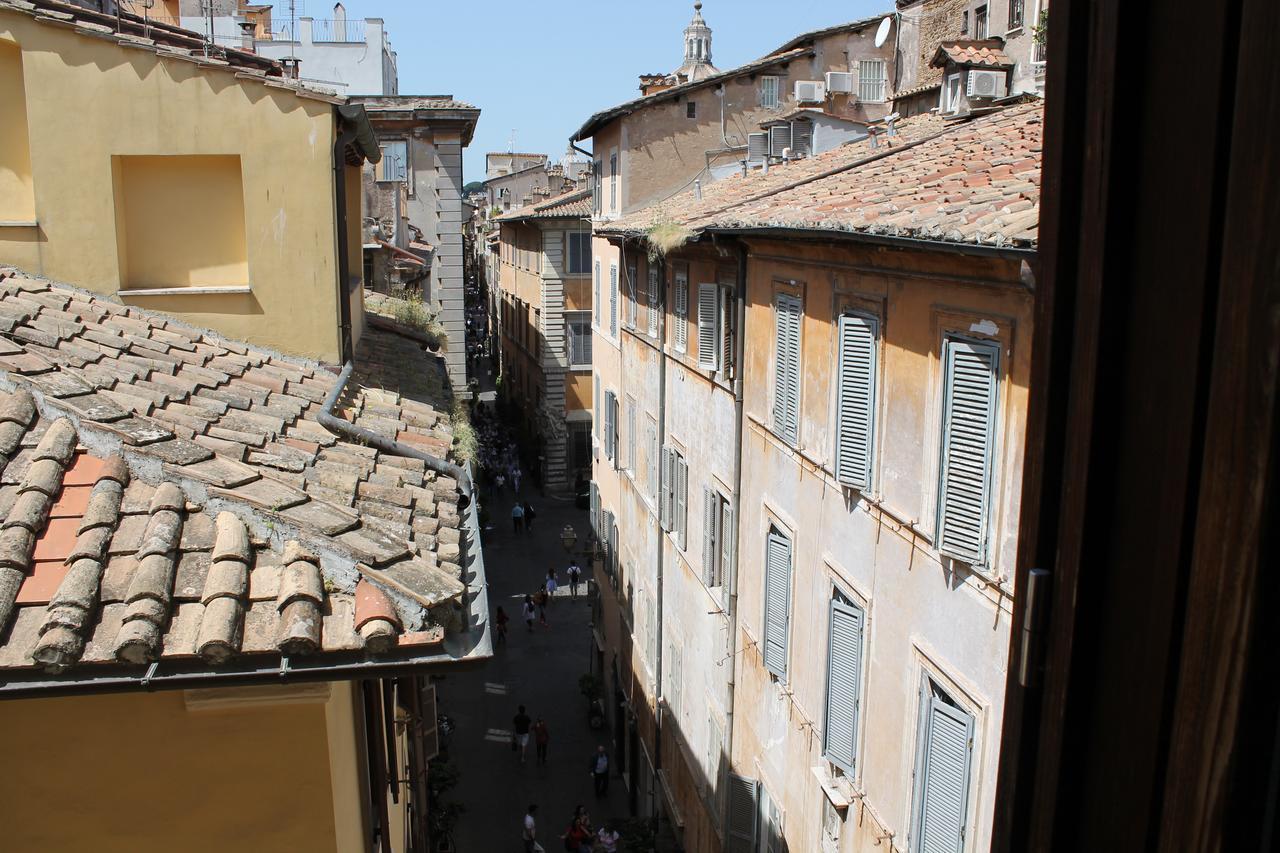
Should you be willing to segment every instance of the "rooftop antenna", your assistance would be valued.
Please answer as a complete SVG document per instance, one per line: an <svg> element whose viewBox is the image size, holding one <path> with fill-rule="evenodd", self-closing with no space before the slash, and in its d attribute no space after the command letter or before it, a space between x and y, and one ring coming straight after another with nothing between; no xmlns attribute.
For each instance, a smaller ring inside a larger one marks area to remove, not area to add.
<svg viewBox="0 0 1280 853"><path fill-rule="evenodd" d="M516 136L516 129L512 128L511 135L509 141L508 153L514 153L515 140Z"/></svg>

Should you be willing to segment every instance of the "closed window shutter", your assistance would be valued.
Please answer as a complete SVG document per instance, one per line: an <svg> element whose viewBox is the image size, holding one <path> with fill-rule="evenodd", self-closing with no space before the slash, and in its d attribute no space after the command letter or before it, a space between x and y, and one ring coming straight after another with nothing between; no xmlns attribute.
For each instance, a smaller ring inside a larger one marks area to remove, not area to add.
<svg viewBox="0 0 1280 853"><path fill-rule="evenodd" d="M714 371L718 366L718 323L719 317L717 291L717 284L703 283L698 286L698 366Z"/></svg>
<svg viewBox="0 0 1280 853"><path fill-rule="evenodd" d="M601 322L602 299L601 290L601 266L599 260L594 263L594 304L593 302L595 324L599 326Z"/></svg>
<svg viewBox="0 0 1280 853"><path fill-rule="evenodd" d="M606 391L604 403L605 411L605 420L604 425L605 433L604 438L606 458L610 460L614 459L616 449L615 444L615 397L612 391Z"/></svg>
<svg viewBox="0 0 1280 853"><path fill-rule="evenodd" d="M687 352L688 283L686 274L677 273L675 280L675 332L674 336L676 349L680 352Z"/></svg>
<svg viewBox="0 0 1280 853"><path fill-rule="evenodd" d="M651 265L648 270L648 335L657 337L658 331L658 321L660 282L659 271L655 266Z"/></svg>
<svg viewBox="0 0 1280 853"><path fill-rule="evenodd" d="M856 315L846 315L839 318L839 376L836 436L836 475L840 483L862 490L870 488L874 432L874 410L877 349L877 320Z"/></svg>
<svg viewBox="0 0 1280 853"><path fill-rule="evenodd" d="M972 750L973 718L963 710L955 707L939 696L930 695L926 704L924 740L920 758L919 802L916 849L925 853L962 853L965 841L967 801Z"/></svg>
<svg viewBox="0 0 1280 853"><path fill-rule="evenodd" d="M828 647L826 720L824 753L826 757L849 773L853 772L856 755L856 740L864 615L860 608L839 599L832 599L830 606L829 633Z"/></svg>
<svg viewBox="0 0 1280 853"><path fill-rule="evenodd" d="M979 565L987 558L987 520L989 508L996 397L996 379L999 351L996 345L949 339L946 344L943 427L939 497L938 549L947 555Z"/></svg>
<svg viewBox="0 0 1280 853"><path fill-rule="evenodd" d="M593 421L592 426L593 432L598 440L600 437L600 426L601 422L600 417L601 394L600 389L600 377L598 374L593 377L594 381L593 402Z"/></svg>
<svg viewBox="0 0 1280 853"><path fill-rule="evenodd" d="M721 523L719 529L719 533L721 549L721 557L719 569L714 585L718 586L727 585L734 570L736 530L734 509L728 500L722 500Z"/></svg>
<svg viewBox="0 0 1280 853"><path fill-rule="evenodd" d="M688 489L687 476L688 472L686 460L680 454L676 453L674 459L676 474L673 527L676 531L678 544L681 550L685 550L687 546L687 501Z"/></svg>
<svg viewBox="0 0 1280 853"><path fill-rule="evenodd" d="M650 496L656 499L660 490L658 473L659 469L659 463L657 437L657 431L655 426L651 424L648 428L648 488Z"/></svg>
<svg viewBox="0 0 1280 853"><path fill-rule="evenodd" d="M728 816L728 853L756 853L756 844L758 781L729 773Z"/></svg>
<svg viewBox="0 0 1280 853"><path fill-rule="evenodd" d="M764 662L766 669L781 679L786 679L789 620L789 595L792 549L790 540L774 530L768 534L765 573Z"/></svg>
<svg viewBox="0 0 1280 853"><path fill-rule="evenodd" d="M775 306L775 371L773 417L775 430L784 440L793 445L798 443L800 335L801 305L799 298L786 294L778 294Z"/></svg>
<svg viewBox="0 0 1280 853"><path fill-rule="evenodd" d="M600 497L598 487L596 483L592 481L589 488L590 502L590 522L591 528L598 542L600 536Z"/></svg>
<svg viewBox="0 0 1280 853"><path fill-rule="evenodd" d="M632 398L627 400L627 457L626 462L627 468L634 474L638 469L637 463L636 404Z"/></svg>
<svg viewBox="0 0 1280 853"><path fill-rule="evenodd" d="M719 498L718 493L709 487L703 486L704 506L702 564L702 581L708 587L715 587L715 562L717 554L717 528L719 512Z"/></svg>
<svg viewBox="0 0 1280 853"><path fill-rule="evenodd" d="M732 376L734 363L734 343L733 339L734 325L732 314L734 303L730 297L732 290L721 287L718 292L720 304L720 324L719 335L721 352L720 357L721 370L726 380Z"/></svg>
<svg viewBox="0 0 1280 853"><path fill-rule="evenodd" d="M618 274L617 265L611 265L610 270L610 334L616 337L617 331Z"/></svg>
<svg viewBox="0 0 1280 853"><path fill-rule="evenodd" d="M627 275L625 284L624 315L624 327L632 328L636 327L636 321L638 301L638 279L637 266L633 263L629 263L626 268Z"/></svg>

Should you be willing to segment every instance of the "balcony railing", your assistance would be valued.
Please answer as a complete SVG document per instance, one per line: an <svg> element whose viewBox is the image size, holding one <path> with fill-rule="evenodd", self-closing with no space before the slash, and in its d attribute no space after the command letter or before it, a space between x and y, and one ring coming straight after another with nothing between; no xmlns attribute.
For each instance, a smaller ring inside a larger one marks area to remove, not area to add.
<svg viewBox="0 0 1280 853"><path fill-rule="evenodd" d="M362 19L312 19L308 22L304 19L294 22L273 22L272 35L273 40L300 41L300 34L305 31L304 23L310 23L311 43L364 43L366 39L366 21Z"/></svg>
<svg viewBox="0 0 1280 853"><path fill-rule="evenodd" d="M1047 45L1042 41L1034 43L1033 47L1032 62L1041 64L1045 63L1047 54Z"/></svg>

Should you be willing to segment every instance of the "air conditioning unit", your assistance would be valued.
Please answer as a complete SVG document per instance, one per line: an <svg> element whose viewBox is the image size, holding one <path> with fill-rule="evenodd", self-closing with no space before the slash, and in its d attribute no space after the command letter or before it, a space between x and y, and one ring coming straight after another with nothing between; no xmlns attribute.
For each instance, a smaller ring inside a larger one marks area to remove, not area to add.
<svg viewBox="0 0 1280 853"><path fill-rule="evenodd" d="M770 134L766 132L748 133L748 145L747 164L753 166L762 165L769 155L770 145Z"/></svg>
<svg viewBox="0 0 1280 853"><path fill-rule="evenodd" d="M795 84L795 100L805 103L822 102L826 100L826 84L822 81L797 81Z"/></svg>
<svg viewBox="0 0 1280 853"><path fill-rule="evenodd" d="M982 71L974 70L969 72L967 87L967 95L971 98L997 98L1004 97L1006 93L1006 71Z"/></svg>
<svg viewBox="0 0 1280 853"><path fill-rule="evenodd" d="M792 122L791 129L793 154L799 156L811 156L812 150L813 124L807 120L797 120Z"/></svg>
<svg viewBox="0 0 1280 853"><path fill-rule="evenodd" d="M792 147L792 129L790 123L781 123L769 127L769 157L774 158L782 158L784 150Z"/></svg>
<svg viewBox="0 0 1280 853"><path fill-rule="evenodd" d="M853 73L847 72L827 72L825 76L825 83L827 91L833 93L852 93L854 90L855 81Z"/></svg>

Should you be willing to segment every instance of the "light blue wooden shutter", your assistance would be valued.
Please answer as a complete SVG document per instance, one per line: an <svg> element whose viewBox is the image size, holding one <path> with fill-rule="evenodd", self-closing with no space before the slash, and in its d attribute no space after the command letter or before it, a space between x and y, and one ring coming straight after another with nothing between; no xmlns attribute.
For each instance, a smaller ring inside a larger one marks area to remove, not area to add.
<svg viewBox="0 0 1280 853"><path fill-rule="evenodd" d="M663 446L661 454L660 511L660 524L662 529L669 532L672 528L671 518L672 512L673 482L674 467L673 462L673 455L671 449Z"/></svg>
<svg viewBox="0 0 1280 853"><path fill-rule="evenodd" d="M594 379L593 402L593 421L592 426L593 432L598 440L600 437L601 424L600 411L601 402L600 377L598 373L592 378Z"/></svg>
<svg viewBox="0 0 1280 853"><path fill-rule="evenodd" d="M650 496L656 500L660 491L659 473L659 455L656 426L650 423L648 427L647 440L648 471L647 486Z"/></svg>
<svg viewBox="0 0 1280 853"><path fill-rule="evenodd" d="M983 564L987 556L987 523L989 508L997 389L996 384L999 350L997 345L959 340L947 340L945 350L945 375L938 522L938 549L947 555L972 563Z"/></svg>
<svg viewBox="0 0 1280 853"><path fill-rule="evenodd" d="M598 327L601 323L602 300L601 281L601 264L598 260L594 262L594 301L593 305L595 322Z"/></svg>
<svg viewBox="0 0 1280 853"><path fill-rule="evenodd" d="M598 485L592 480L589 487L590 503L590 526L598 542L600 538L600 511L601 509Z"/></svg>
<svg viewBox="0 0 1280 853"><path fill-rule="evenodd" d="M613 391L606 391L604 402L604 427L605 431L604 440L606 458L612 461L615 459L616 449L616 399Z"/></svg>
<svg viewBox="0 0 1280 853"><path fill-rule="evenodd" d="M626 465L633 475L638 472L637 456L636 404L634 399L628 399L626 412L627 430L627 454Z"/></svg>
<svg viewBox="0 0 1280 853"><path fill-rule="evenodd" d="M687 546L687 521L688 471L687 464L683 456L678 453L673 454L675 470L674 515L672 527L677 534L678 545L683 552Z"/></svg>
<svg viewBox="0 0 1280 853"><path fill-rule="evenodd" d="M864 616L861 609L843 600L833 599L830 604L828 655L828 673L824 754L831 761L849 773L853 772L856 756L856 741Z"/></svg>
<svg viewBox="0 0 1280 853"><path fill-rule="evenodd" d="M727 819L728 823L727 832L729 853L756 853L756 843L758 781L730 773L728 778L729 784Z"/></svg>
<svg viewBox="0 0 1280 853"><path fill-rule="evenodd" d="M878 324L876 320L858 315L846 315L839 318L839 376L836 436L836 474L841 483L862 490L870 488L874 440L875 400Z"/></svg>
<svg viewBox="0 0 1280 853"><path fill-rule="evenodd" d="M778 294L775 305L775 373L773 415L775 429L781 438L794 446L798 443L801 302L797 297L786 294Z"/></svg>
<svg viewBox="0 0 1280 853"><path fill-rule="evenodd" d="M674 336L675 346L678 352L685 352L687 348L688 326L687 322L688 314L688 302L689 296L687 272L676 272L674 286L675 292L675 327Z"/></svg>
<svg viewBox="0 0 1280 853"><path fill-rule="evenodd" d="M717 292L718 286L713 283L704 283L698 285L698 352L697 357L699 367L714 370L718 367L719 345L719 317Z"/></svg>
<svg viewBox="0 0 1280 853"><path fill-rule="evenodd" d="M786 679L789 623L789 597L792 551L791 541L775 530L770 530L767 542L765 573L765 613L763 658L766 669L781 679Z"/></svg>
<svg viewBox="0 0 1280 853"><path fill-rule="evenodd" d="M718 573L714 585L727 585L734 567L736 534L734 509L728 500L721 501L722 507L721 521L719 531L721 550L721 559Z"/></svg>
<svg viewBox="0 0 1280 853"><path fill-rule="evenodd" d="M973 717L932 693L925 704L925 728L919 768L922 778L918 785L919 807L914 851L918 853L962 853L965 844L967 801L972 751Z"/></svg>
<svg viewBox="0 0 1280 853"><path fill-rule="evenodd" d="M617 335L618 269L617 265L611 265L610 270L610 333L612 337Z"/></svg>
<svg viewBox="0 0 1280 853"><path fill-rule="evenodd" d="M648 312L647 317L648 321L647 328L649 336L654 336L658 334L660 302L659 298L660 282L659 270L655 265L651 264L648 269L647 274L648 290L647 294Z"/></svg>
<svg viewBox="0 0 1280 853"><path fill-rule="evenodd" d="M719 519L719 494L709 487L703 486L704 504L702 563L702 580L706 586L711 587L715 585L715 562L717 554L717 526Z"/></svg>

